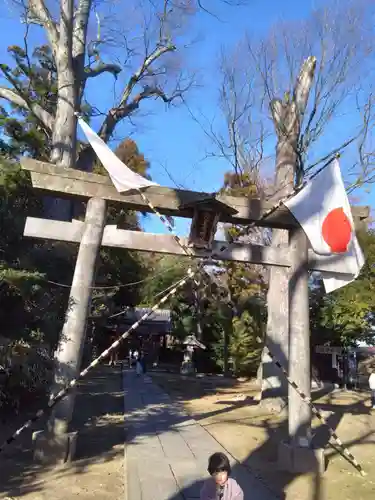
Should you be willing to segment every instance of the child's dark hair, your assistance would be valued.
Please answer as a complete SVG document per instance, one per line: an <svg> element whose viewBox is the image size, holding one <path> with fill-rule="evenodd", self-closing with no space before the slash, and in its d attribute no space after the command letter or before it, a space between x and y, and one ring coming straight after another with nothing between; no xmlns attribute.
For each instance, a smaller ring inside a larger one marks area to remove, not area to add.
<svg viewBox="0 0 375 500"><path fill-rule="evenodd" d="M220 472L227 472L229 477L231 472L231 468L230 463L228 458L225 454L220 452L217 452L210 456L208 464L208 471L211 476Z"/></svg>

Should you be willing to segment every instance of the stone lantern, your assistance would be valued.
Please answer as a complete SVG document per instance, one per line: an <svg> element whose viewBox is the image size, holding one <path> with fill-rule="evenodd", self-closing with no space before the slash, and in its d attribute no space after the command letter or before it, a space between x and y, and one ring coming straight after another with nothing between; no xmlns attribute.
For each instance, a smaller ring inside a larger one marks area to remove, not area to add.
<svg viewBox="0 0 375 500"><path fill-rule="evenodd" d="M193 362L193 354L195 349L201 349L205 350L207 348L204 344L197 340L196 336L193 334L187 336L183 343L185 346L184 357L181 368L181 375L189 375L195 373L195 368Z"/></svg>

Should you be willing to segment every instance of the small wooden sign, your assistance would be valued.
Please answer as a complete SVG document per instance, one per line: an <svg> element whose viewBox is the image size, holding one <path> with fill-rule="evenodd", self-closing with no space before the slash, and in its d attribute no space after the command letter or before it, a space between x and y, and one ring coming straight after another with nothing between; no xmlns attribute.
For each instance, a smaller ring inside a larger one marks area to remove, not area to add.
<svg viewBox="0 0 375 500"><path fill-rule="evenodd" d="M315 347L315 352L319 354L331 354L335 353L336 354L342 354L344 350L342 347L327 346L321 345L319 347L319 345Z"/></svg>

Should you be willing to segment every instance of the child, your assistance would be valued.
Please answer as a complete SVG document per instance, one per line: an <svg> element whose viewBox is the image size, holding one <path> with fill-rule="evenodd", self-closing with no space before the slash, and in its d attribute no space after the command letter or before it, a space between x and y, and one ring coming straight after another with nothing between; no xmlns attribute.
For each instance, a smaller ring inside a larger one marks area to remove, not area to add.
<svg viewBox="0 0 375 500"><path fill-rule="evenodd" d="M200 495L200 500L244 500L244 495L242 489L234 479L230 478L231 469L229 461L225 454L218 452L212 455L209 459L208 467L208 471L211 477L203 485Z"/></svg>

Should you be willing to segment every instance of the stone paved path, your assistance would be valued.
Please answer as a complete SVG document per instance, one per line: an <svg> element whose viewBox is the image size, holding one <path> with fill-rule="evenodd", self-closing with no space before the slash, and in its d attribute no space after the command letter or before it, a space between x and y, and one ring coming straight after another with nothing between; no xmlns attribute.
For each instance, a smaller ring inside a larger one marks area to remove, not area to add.
<svg viewBox="0 0 375 500"><path fill-rule="evenodd" d="M185 412L181 404L177 402L172 402L169 396L153 383L150 377L136 377L135 373L126 369L123 374L126 439L126 447L125 451L126 465L127 500L189 500L198 499L202 482L207 476L207 461L210 454L217 451L226 452L210 434ZM277 500L275 494L271 492L242 465L232 462L233 475L241 485L245 494L245 500Z"/></svg>

